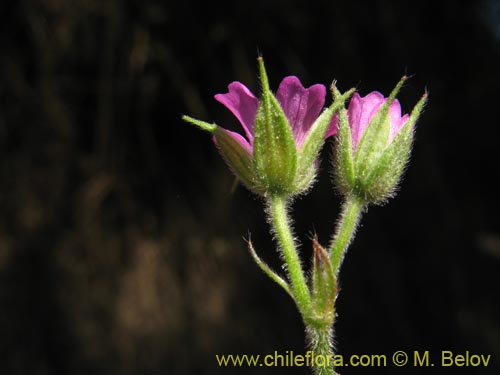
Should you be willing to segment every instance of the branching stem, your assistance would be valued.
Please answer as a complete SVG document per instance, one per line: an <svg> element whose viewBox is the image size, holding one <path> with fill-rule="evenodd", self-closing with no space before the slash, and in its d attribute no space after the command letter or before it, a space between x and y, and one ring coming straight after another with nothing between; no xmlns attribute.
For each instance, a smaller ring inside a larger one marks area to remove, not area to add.
<svg viewBox="0 0 500 375"><path fill-rule="evenodd" d="M289 278L291 282L293 293L299 309L303 316L307 316L311 303L311 296L297 251L291 228L291 223L288 217L286 198L279 196L272 196L269 200L269 207L268 211L270 219L285 261Z"/></svg>
<svg viewBox="0 0 500 375"><path fill-rule="evenodd" d="M338 275L340 266L346 251L354 235L366 203L353 195L351 195L346 198L344 202L340 219L337 225L336 233L332 242L330 249L330 258L334 272Z"/></svg>

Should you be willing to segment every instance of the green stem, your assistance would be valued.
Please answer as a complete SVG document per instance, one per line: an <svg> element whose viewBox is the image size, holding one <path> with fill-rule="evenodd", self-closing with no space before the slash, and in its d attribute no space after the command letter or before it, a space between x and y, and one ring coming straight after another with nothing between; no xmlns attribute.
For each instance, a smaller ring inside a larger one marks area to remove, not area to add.
<svg viewBox="0 0 500 375"><path fill-rule="evenodd" d="M306 334L310 350L313 352L313 359L312 367L314 375L336 375L334 368L333 358L332 331L333 331L330 325L322 328L317 328L310 326L306 326Z"/></svg>
<svg viewBox="0 0 500 375"><path fill-rule="evenodd" d="M269 201L269 215L286 263L289 278L291 282L294 295L299 309L303 316L307 316L311 305L311 298L299 257L296 248L291 229L291 224L288 218L286 203L286 198L279 196L272 196Z"/></svg>
<svg viewBox="0 0 500 375"><path fill-rule="evenodd" d="M355 232L366 203L362 200L352 195L351 195L346 198L343 205L341 218L337 225L337 230L330 249L330 257L333 269L336 275L338 274L340 265L349 244Z"/></svg>

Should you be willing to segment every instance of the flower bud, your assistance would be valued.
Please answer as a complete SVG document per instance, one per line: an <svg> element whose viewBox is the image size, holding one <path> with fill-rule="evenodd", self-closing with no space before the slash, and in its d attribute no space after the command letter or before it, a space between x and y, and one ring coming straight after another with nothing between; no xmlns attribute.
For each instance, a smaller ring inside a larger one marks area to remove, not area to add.
<svg viewBox="0 0 500 375"><path fill-rule="evenodd" d="M387 99L380 92L373 92L362 98L357 92L351 100L347 111L342 107L332 121L338 125L338 132L336 140L335 173L335 182L338 190L345 195L353 194L365 201L372 203L382 203L393 195L409 158L414 134L414 126L422 111L427 98L426 94L421 98L410 114L401 115L401 107L399 101L395 98L407 77L403 77Z"/></svg>
<svg viewBox="0 0 500 375"><path fill-rule="evenodd" d="M316 324L323 324L328 325L332 323L334 319L334 302L337 294L336 279L330 259L329 255L325 249L321 246L316 237L313 240L313 248L314 252L313 257L312 282L312 292L313 314L312 318Z"/></svg>

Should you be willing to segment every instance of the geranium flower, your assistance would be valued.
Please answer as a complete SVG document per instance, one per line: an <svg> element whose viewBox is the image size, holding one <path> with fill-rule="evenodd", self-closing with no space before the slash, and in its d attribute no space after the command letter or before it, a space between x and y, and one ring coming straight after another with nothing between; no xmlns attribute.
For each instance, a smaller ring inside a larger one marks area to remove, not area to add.
<svg viewBox="0 0 500 375"><path fill-rule="evenodd" d="M356 93L352 97L347 111L342 109L333 117L331 127L338 127L335 168L336 184L338 189L345 195L354 194L364 201L375 203L382 203L394 193L410 154L414 133L414 126L423 108L427 95L423 96L412 111L411 115L407 114L402 115L400 102L395 98L406 78L405 76L386 99L380 92L374 91L363 97Z"/></svg>
<svg viewBox="0 0 500 375"><path fill-rule="evenodd" d="M358 146L360 141L370 123L382 106L388 99L378 91L374 91L362 97L357 93L354 94L350 102L347 112L348 121L351 130L352 144L355 150ZM401 115L401 106L398 99L394 99L389 107L388 115L390 130L387 140L387 145L392 141L409 118L409 114ZM333 118L331 128L337 128L338 115Z"/></svg>
<svg viewBox="0 0 500 375"><path fill-rule="evenodd" d="M306 89L302 85L299 79L294 76L289 76L284 78L279 86L276 97L287 119L292 131L297 149L300 149L307 134L314 122L318 117L324 105L326 92L325 86L321 84L316 84ZM253 153L253 146L255 125L255 121L260 102L246 86L239 82L233 82L228 87L228 93L215 95L215 99L221 103L232 112L239 121L244 131L246 137L242 137L239 133L224 130L249 153ZM332 131L328 136L335 134Z"/></svg>
<svg viewBox="0 0 500 375"><path fill-rule="evenodd" d="M276 96L270 91L263 61L259 58L260 75L263 93L259 100L243 83L234 82L229 85L227 93L215 95L215 99L221 103L233 113L243 128L243 133L236 132L184 116L185 120L213 133L215 142L223 157L233 172L250 190L262 195L270 194L287 196L303 192L314 180L316 169L315 161L325 138L334 134L337 128L331 122L332 117L337 108L352 94L352 90L341 96L329 108L322 110L325 102L326 89L324 85L317 83L305 89L297 77L289 76L283 79L278 88Z"/></svg>

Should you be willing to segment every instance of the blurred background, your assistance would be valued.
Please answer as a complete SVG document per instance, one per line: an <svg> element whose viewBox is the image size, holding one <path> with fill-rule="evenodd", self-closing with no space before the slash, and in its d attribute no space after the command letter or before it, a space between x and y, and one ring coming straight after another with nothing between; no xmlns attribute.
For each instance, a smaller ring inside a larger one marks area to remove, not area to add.
<svg viewBox="0 0 500 375"><path fill-rule="evenodd" d="M431 99L419 123L412 160L397 197L384 207L372 207L366 215L343 266L336 329L337 349L342 355L390 353L396 350L430 350L431 356L445 350L493 355L489 368L431 368L428 373L498 374L500 367L500 232L498 216L498 105L500 98L500 1L488 0L474 2L387 0L377 2L265 0L224 3L215 1L23 0L0 3L0 374L308 374L306 368L218 368L214 354L265 354L280 351L304 352L304 328L290 298L252 263L243 239L251 235L258 253L276 269L281 267L262 210L262 202L240 187L232 192L233 179L207 134L180 121L183 113L233 129L239 126L230 113L212 98L236 79L258 93L256 57L260 51L266 60L272 88L286 75L298 75L306 86L337 80L341 91L356 86L362 95L377 89L387 94L404 72L414 76L399 95L404 111L409 111L427 87ZM294 204L295 227L306 265L310 262L312 233L327 244L338 214L340 199L333 193L329 176L331 141L325 147L319 181L311 193ZM423 369L387 367L384 374L421 374ZM343 368L342 375L379 373L379 369Z"/></svg>

